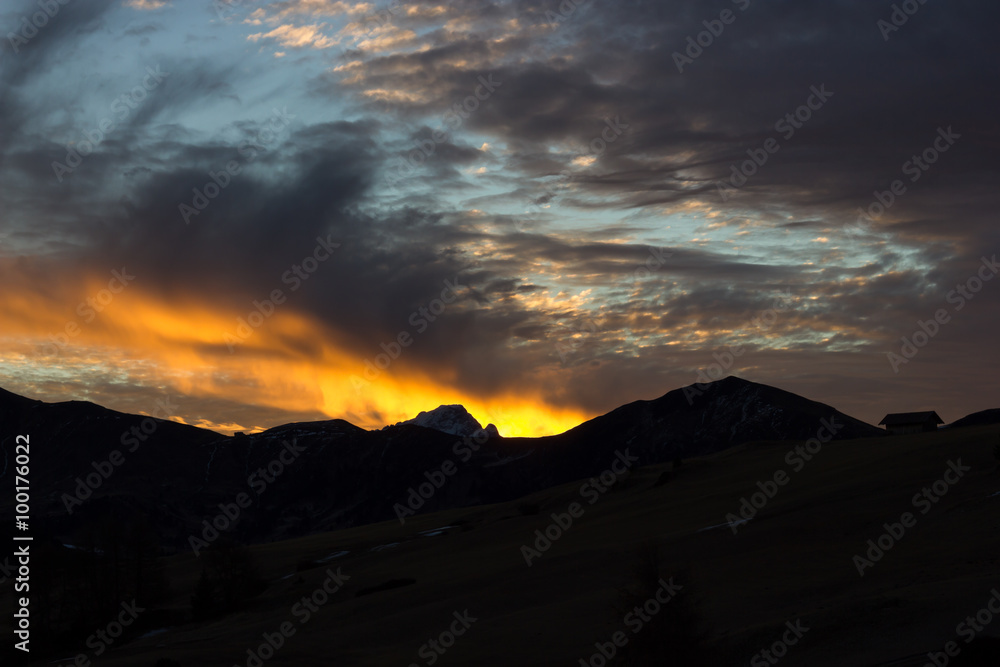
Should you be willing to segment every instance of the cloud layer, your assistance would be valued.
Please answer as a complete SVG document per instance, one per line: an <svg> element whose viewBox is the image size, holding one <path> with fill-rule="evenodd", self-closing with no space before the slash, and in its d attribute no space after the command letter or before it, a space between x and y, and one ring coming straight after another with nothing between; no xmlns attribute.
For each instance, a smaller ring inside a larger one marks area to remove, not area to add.
<svg viewBox="0 0 1000 667"><path fill-rule="evenodd" d="M4 387L43 397L85 396L136 410L164 390L188 396L182 419L233 429L329 415L372 427L405 418L435 402L464 402L481 419L524 434L558 430L594 414L707 377L735 374L791 389L876 423L884 412L928 408L949 420L993 405L1000 281L983 281L1000 246L995 216L997 53L990 30L998 10L970 2L923 5L903 22L888 3L835 2L816 7L787 2L635 3L414 2L386 4L291 0L258 6L240 2L208 10L183 3L69 3L28 38L6 40L0 71L0 205ZM1 18L19 36L36 5L17 3ZM136 275L121 293L109 292L113 270ZM106 293L114 297L100 308L79 305ZM265 314L276 289L286 298ZM902 338L921 340L910 356Z"/></svg>

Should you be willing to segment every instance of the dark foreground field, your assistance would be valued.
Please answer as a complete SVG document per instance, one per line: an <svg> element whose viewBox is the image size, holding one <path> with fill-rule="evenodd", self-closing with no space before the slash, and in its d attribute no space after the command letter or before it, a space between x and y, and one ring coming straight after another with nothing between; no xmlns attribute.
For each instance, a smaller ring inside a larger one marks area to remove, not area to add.
<svg viewBox="0 0 1000 667"><path fill-rule="evenodd" d="M959 657L938 656L939 664L999 664L995 658L971 660L972 652L990 647L988 636L1000 636L1000 618L985 610L1000 582L1000 475L994 453L1000 427L950 429L938 433L829 443L803 465L785 456L797 443L758 443L674 466L662 465L638 469L604 493L571 483L509 503L444 512L250 548L266 588L243 609L210 621L182 623L142 638L117 641L99 658L83 643L77 649L100 666L152 667L165 657L182 666L261 664L247 650L258 652L268 634L280 648L262 650L267 665L557 665L604 664L597 643L615 657L606 664L768 665L827 665L923 665L952 641ZM190 552L166 559L171 591L166 619L186 616L203 565ZM734 534L725 518L780 470L789 476L758 514ZM860 575L854 559L908 511L914 516L892 547ZM576 502L583 512L527 567L521 545L535 546L536 536ZM938 485L940 500L912 500L958 462L971 469ZM641 614L634 610L672 580L675 588ZM0 586L0 607L13 608L11 581ZM323 583L339 573L342 587L327 595ZM978 630L961 623L979 613ZM68 651L57 664L71 664L75 652ZM94 619L94 630L105 627L110 619Z"/></svg>

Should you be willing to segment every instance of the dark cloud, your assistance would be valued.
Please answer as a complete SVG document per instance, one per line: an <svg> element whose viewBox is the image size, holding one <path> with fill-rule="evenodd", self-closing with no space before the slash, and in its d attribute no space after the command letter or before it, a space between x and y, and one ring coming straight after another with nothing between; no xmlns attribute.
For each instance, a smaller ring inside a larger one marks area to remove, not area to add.
<svg viewBox="0 0 1000 667"><path fill-rule="evenodd" d="M1000 9L974 2L928 3L886 41L875 22L891 13L893 4L847 1L813 4L755 1L748 3L588 3L558 24L549 23L560 3L450 2L445 17L396 15L392 26L420 31L425 50L354 49L331 59L354 68L305 78L307 95L349 103L351 120L292 121L261 142L269 118L234 122L224 137L174 123L179 114L210 103L242 105L257 96L252 76L235 64L177 57L162 64L171 76L64 184L54 182L50 163L65 156L65 146L31 131L38 104L24 93L28 82L72 55L81 37L97 29L112 3L71 3L17 55L3 54L0 118L9 138L0 141L3 204L42 226L17 232L19 241L57 251L69 274L129 263L141 266L149 288L165 295L197 294L220 307L237 309L280 285L282 274L328 235L342 246L296 297L295 307L327 325L354 354L367 357L407 326L407 317L457 277L463 285L461 307L449 310L410 353L409 362L426 370L447 369L461 390L486 395L521 386L541 369L559 371L545 382L554 402L597 412L692 381L720 349L741 341L748 351L733 370L857 410L900 391L926 402L939 390L957 397L998 387L981 369L994 351L1000 288L985 289L900 376L888 369L884 354L945 303L947 294L1000 248L996 219L998 54L993 33ZM703 214L694 232L674 235L670 258L641 273L654 248L645 240L664 215ZM675 55L725 7L737 18L680 74ZM187 224L178 209L233 159L244 169ZM894 179L906 179L906 192L869 228L850 238L843 233ZM780 146L730 197L722 198L716 185L772 139ZM933 145L943 127L962 136L913 182L903 164ZM801 108L820 86L834 93L790 137L776 122ZM712 228L748 234L748 250L690 239ZM502 84L451 129L454 113L489 76ZM783 293L792 301L765 331L752 322ZM610 224L598 231L574 219L600 213ZM613 139L596 143L612 122L624 127ZM143 24L124 31L135 36L160 29ZM556 343L579 340L562 360ZM240 148L257 141L252 161ZM536 209L530 214L509 213L511 206ZM433 154L412 158L422 144Z"/></svg>

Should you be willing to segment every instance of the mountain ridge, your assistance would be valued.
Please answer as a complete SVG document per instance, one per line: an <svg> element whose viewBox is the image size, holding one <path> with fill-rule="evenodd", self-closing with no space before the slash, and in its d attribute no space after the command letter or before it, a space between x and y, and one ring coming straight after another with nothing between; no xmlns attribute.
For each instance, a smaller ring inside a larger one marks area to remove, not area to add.
<svg viewBox="0 0 1000 667"><path fill-rule="evenodd" d="M621 452L627 452L641 465L705 455L754 441L805 440L816 437L825 420L840 425L832 440L881 435L885 432L828 406L780 389L734 377L673 390L657 398L628 403L559 434L535 438L496 436L486 432L456 435L406 422L370 432L341 419L280 425L263 432L234 437L179 423L112 411L90 403L44 403L6 392L0 395L0 415L6 427L0 445L9 453L14 431L31 433L36 488L51 490L38 496L34 509L44 515L54 533L64 535L81 515L97 518L117 504L147 507L165 541L177 548L223 505L248 490L253 501L234 529L243 541L265 541L391 519L412 513L503 502L563 483L601 474ZM116 449L125 460L92 490L85 483ZM254 490L262 478L255 471L280 470L260 493ZM430 479L444 480L429 493L418 493ZM134 434L145 423L148 433ZM79 503L71 502L78 495L88 496ZM0 503L0 513L12 509Z"/></svg>

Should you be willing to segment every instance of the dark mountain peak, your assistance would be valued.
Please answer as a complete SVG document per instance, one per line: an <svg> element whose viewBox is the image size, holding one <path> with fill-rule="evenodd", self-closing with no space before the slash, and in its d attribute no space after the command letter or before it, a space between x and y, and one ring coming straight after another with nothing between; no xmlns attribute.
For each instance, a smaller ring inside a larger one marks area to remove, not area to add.
<svg viewBox="0 0 1000 667"><path fill-rule="evenodd" d="M768 386L762 384L753 382L737 376L731 375L710 383L710 385L726 388L752 386L759 386L763 387Z"/></svg>
<svg viewBox="0 0 1000 667"><path fill-rule="evenodd" d="M633 448L638 450L638 443L646 443L642 462L662 460L675 456L689 456L713 452L746 442L768 440L805 440L815 436L826 420L838 425L833 437L837 439L884 435L882 430L840 412L832 407L775 387L732 376L708 383L697 383L671 391L657 399L636 401L593 419L567 432L568 436L592 442L617 440L634 443Z"/></svg>
<svg viewBox="0 0 1000 667"><path fill-rule="evenodd" d="M719 380L707 383L697 383L671 391L658 401L671 396L675 401L679 396L691 408L701 409L707 403L733 400L742 401L765 401L787 409L799 409L809 406L822 406L829 410L833 409L789 391L769 385L748 380L734 376L728 376Z"/></svg>
<svg viewBox="0 0 1000 667"><path fill-rule="evenodd" d="M347 433L356 433L365 432L362 428L342 419L332 419L306 422L294 422L277 426L258 433L253 434L249 437L278 437L287 438L305 434L312 435Z"/></svg>
<svg viewBox="0 0 1000 667"><path fill-rule="evenodd" d="M32 404L38 404L42 402L32 399L31 399L0 388L0 408L7 407L21 407Z"/></svg>
<svg viewBox="0 0 1000 667"><path fill-rule="evenodd" d="M792 393L773 386L755 382L735 376L729 376L707 383L696 383L674 391L682 391L719 394L739 393L743 394L754 391L763 393L778 392L788 394Z"/></svg>
<svg viewBox="0 0 1000 667"><path fill-rule="evenodd" d="M0 408L8 407L17 409L21 409L33 407L42 409L48 414L57 414L62 418L67 419L73 417L122 417L130 415L104 407L92 402L78 399L54 402L47 402L25 397L0 388Z"/></svg>

